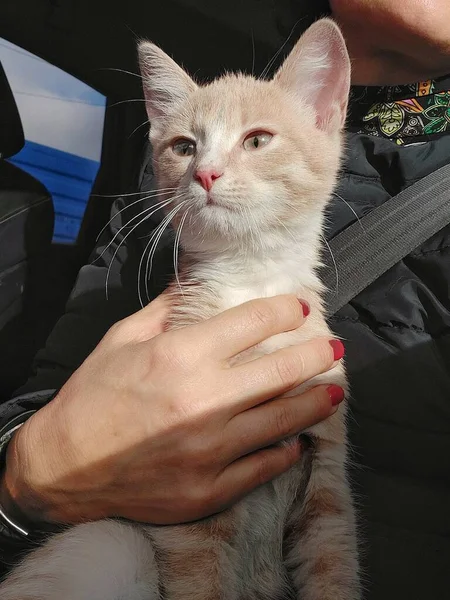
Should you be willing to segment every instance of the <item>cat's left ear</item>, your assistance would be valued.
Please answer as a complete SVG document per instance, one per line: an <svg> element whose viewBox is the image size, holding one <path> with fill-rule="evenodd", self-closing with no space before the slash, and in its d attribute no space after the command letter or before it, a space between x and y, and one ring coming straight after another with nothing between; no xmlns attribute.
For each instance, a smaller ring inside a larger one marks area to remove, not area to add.
<svg viewBox="0 0 450 600"><path fill-rule="evenodd" d="M139 61L147 112L152 130L171 112L178 107L182 107L187 101L191 93L196 90L197 86L188 74L171 58L157 46L150 42L140 42L138 49Z"/></svg>
<svg viewBox="0 0 450 600"><path fill-rule="evenodd" d="M345 122L350 88L350 61L345 42L339 27L330 19L321 19L308 28L299 40L275 76L274 80L297 95L299 102L304 102L313 107L316 113L316 123L318 128L331 133L342 128Z"/></svg>

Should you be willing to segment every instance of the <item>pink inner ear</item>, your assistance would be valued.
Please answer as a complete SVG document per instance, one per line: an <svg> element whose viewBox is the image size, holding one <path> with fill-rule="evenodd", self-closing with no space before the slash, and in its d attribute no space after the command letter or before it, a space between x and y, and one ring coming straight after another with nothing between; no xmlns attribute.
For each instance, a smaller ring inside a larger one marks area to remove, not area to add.
<svg viewBox="0 0 450 600"><path fill-rule="evenodd" d="M342 78L337 69L330 69L329 75L325 80L323 86L316 99L315 107L316 111L316 124L319 129L325 130L336 127L343 127L346 117L348 98L347 86L343 85Z"/></svg>
<svg viewBox="0 0 450 600"><path fill-rule="evenodd" d="M164 117L173 105L185 102L191 92L195 91L197 86L185 71L171 58L158 47L150 42L142 42L139 46L139 59L148 116L153 128L155 122Z"/></svg>
<svg viewBox="0 0 450 600"><path fill-rule="evenodd" d="M317 93L314 104L316 112L316 121L317 127L323 130L328 130L338 128L342 128L345 122L346 116L350 83L350 64L343 40L339 32L334 28L327 32L328 36L324 36L327 45L326 56L326 65L324 73L319 70L316 74Z"/></svg>
<svg viewBox="0 0 450 600"><path fill-rule="evenodd" d="M315 23L303 34L275 77L276 81L293 91L307 104L315 110L317 127L330 132L341 129L345 122L347 105L350 86L350 62L343 37L337 25L329 19L324 19Z"/></svg>

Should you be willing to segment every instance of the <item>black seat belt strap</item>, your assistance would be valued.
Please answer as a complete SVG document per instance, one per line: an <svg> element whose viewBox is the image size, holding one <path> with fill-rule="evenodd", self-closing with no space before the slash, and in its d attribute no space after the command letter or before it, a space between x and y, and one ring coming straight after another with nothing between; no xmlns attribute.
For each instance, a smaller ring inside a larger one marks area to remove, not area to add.
<svg viewBox="0 0 450 600"><path fill-rule="evenodd" d="M356 222L330 241L330 255L323 270L322 279L327 289L325 298L328 314L333 314L355 297L385 272L445 226L450 222L450 164L440 168L407 188Z"/></svg>

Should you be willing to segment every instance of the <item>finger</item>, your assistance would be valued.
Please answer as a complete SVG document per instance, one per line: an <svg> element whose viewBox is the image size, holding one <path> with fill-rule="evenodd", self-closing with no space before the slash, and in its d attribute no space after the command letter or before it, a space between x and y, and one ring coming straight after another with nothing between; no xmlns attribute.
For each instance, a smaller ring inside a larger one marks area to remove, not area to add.
<svg viewBox="0 0 450 600"><path fill-rule="evenodd" d="M169 287L158 296L134 315L134 317L153 318L155 315L166 314L170 311L171 306L173 302L173 295Z"/></svg>
<svg viewBox="0 0 450 600"><path fill-rule="evenodd" d="M261 298L250 301L228 310L208 320L185 329L191 344L195 338L210 356L221 359L228 359L274 335L296 329L303 324L306 315L309 311L307 304L300 301L293 295L285 295L269 298Z"/></svg>
<svg viewBox="0 0 450 600"><path fill-rule="evenodd" d="M221 499L222 505L216 509L221 510L245 496L258 487L272 480L290 469L301 458L303 446L299 439L294 439L288 444L265 449L235 461L224 470L217 481L217 493L216 497Z"/></svg>
<svg viewBox="0 0 450 600"><path fill-rule="evenodd" d="M236 415L254 406L287 392L308 381L314 377L331 369L344 356L344 346L340 341L323 338L316 338L288 348L284 348L246 363L233 367L227 372L227 376L232 379L229 387L240 390L239 398L235 398L234 414Z"/></svg>
<svg viewBox="0 0 450 600"><path fill-rule="evenodd" d="M284 398L279 398L265 404L244 412L228 422L226 435L230 441L227 446L230 450L229 460L235 460L245 455L274 444L303 431L325 419L335 412L338 406L344 399L344 391L337 385L320 385L295 396Z"/></svg>
<svg viewBox="0 0 450 600"><path fill-rule="evenodd" d="M140 342L149 340L164 331L165 326L171 307L171 296L164 292L142 309L130 316L116 323L110 330L111 334L116 342L120 344L124 344L132 342Z"/></svg>

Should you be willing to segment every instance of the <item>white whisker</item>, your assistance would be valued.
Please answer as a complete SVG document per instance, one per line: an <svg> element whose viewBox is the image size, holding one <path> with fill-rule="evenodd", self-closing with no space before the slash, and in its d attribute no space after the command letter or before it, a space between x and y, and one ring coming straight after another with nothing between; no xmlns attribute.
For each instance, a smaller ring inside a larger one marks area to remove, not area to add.
<svg viewBox="0 0 450 600"><path fill-rule="evenodd" d="M252 214L252 218L255 225L256 231L257 235L258 234L260 241L260 249L262 250L264 247L264 240L263 235L261 229L258 224L257 220Z"/></svg>
<svg viewBox="0 0 450 600"><path fill-rule="evenodd" d="M179 247L182 229L184 225L186 218L191 207L188 207L184 213L182 217L181 221L176 233L174 245L174 268L176 281L180 291L184 298L184 294L180 283L178 270L179 254Z"/></svg>
<svg viewBox="0 0 450 600"><path fill-rule="evenodd" d="M336 278L335 294L338 294L339 288L339 275L336 261L330 246L328 242L325 237L325 236L321 235L322 238L327 247L332 259L334 266Z"/></svg>
<svg viewBox="0 0 450 600"><path fill-rule="evenodd" d="M142 79L142 75L128 71L123 69L108 67L104 67L98 70L107 70L119 72L137 77L141 79Z"/></svg>
<svg viewBox="0 0 450 600"><path fill-rule="evenodd" d="M149 300L149 281L153 266L153 261L156 250L159 243L164 232L177 212L185 205L187 201L184 201L170 212L164 227L160 227L160 231L154 240L151 248L147 257L147 262L145 272L145 288L146 292L147 300Z"/></svg>
<svg viewBox="0 0 450 600"><path fill-rule="evenodd" d="M123 194L124 193L112 194L91 194L91 197L110 198L128 197L132 196L150 194L162 192L167 192L174 191L178 188L171 187L173 188L167 188L155 189L150 192L150 190L146 191L142 191ZM151 196L146 197L152 197Z"/></svg>
<svg viewBox="0 0 450 600"><path fill-rule="evenodd" d="M292 232L290 231L282 220L275 216L275 218L279 224L283 227L291 238L295 243L298 243L298 241L294 236Z"/></svg>
<svg viewBox="0 0 450 600"><path fill-rule="evenodd" d="M160 209L166 205L165 202L170 203L173 199L166 199L155 204L145 209L127 221L114 235L108 244L103 250L102 253L91 263L93 264L100 259L109 248L113 244L117 237L121 234L123 230L130 226L135 220L141 218L145 213L145 217L140 223L147 219ZM136 227L133 227L132 230L133 232Z"/></svg>
<svg viewBox="0 0 450 600"><path fill-rule="evenodd" d="M130 139L134 133L135 133L142 127L146 125L150 125L150 121L148 120L145 121L136 127L128 137L127 139Z"/></svg>
<svg viewBox="0 0 450 600"><path fill-rule="evenodd" d="M143 98L139 98L141 99L130 99L116 102L108 106L111 108L125 103L138 102L145 102L145 99Z"/></svg>
<svg viewBox="0 0 450 600"><path fill-rule="evenodd" d="M295 29L300 21L300 18L293 26L289 35L278 51L275 54L269 61L267 65L259 77L259 79L263 79L268 73L274 64L286 45L289 41L293 34Z"/></svg>
<svg viewBox="0 0 450 600"><path fill-rule="evenodd" d="M254 253L256 249L256 246L254 234L253 229L251 225L248 213L248 207L244 205L245 206L242 206L239 212L246 221L247 223L252 245L252 249Z"/></svg>
<svg viewBox="0 0 450 600"><path fill-rule="evenodd" d="M157 193L147 196L138 199L130 204L128 204L123 208L116 213L105 225L99 233L96 239L96 243L98 241L105 230L112 222L116 218L124 211L140 202L143 202L149 199L161 196L170 192L166 191L162 191ZM129 220L126 225L122 226L125 227L131 222ZM155 207L157 205L153 205L153 206L148 208ZM173 187L172 190L176 190Z"/></svg>
<svg viewBox="0 0 450 600"><path fill-rule="evenodd" d="M340 199L349 209L354 215L359 223L363 231L364 231L364 226L363 226L361 221L354 209L351 206L344 198L335 192L333 192L332 195L333 195Z"/></svg>
<svg viewBox="0 0 450 600"><path fill-rule="evenodd" d="M138 268L138 294L139 302L142 307L144 306L140 289L141 276L144 259L147 251L149 247L156 238L158 243L162 234L167 227L174 214L183 206L186 201L184 201L169 212L152 234L143 251ZM149 275L149 265L150 255L153 249L152 245L147 263L145 271L145 289L148 302L149 298L149 293L147 272Z"/></svg>
<svg viewBox="0 0 450 600"><path fill-rule="evenodd" d="M117 247L111 259L110 263L108 267L106 279L105 284L105 290L107 300L108 298L108 284L111 268L117 254L120 248L126 240L134 231L138 227L146 220L151 217L154 213L163 208L172 202L176 199L176 197L165 201L165 203L159 203L163 205L158 207L158 208L152 211L150 210L155 207L151 207L143 211L133 219L137 218L143 215L145 215L137 224L133 226L130 230L123 238ZM114 238L122 231L123 227L119 231ZM109 247L113 240L112 240L108 246ZM106 251L104 250L102 254Z"/></svg>

